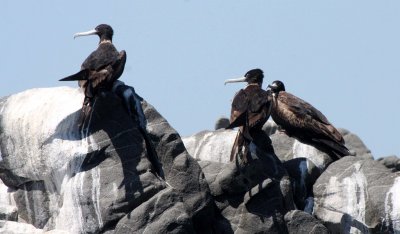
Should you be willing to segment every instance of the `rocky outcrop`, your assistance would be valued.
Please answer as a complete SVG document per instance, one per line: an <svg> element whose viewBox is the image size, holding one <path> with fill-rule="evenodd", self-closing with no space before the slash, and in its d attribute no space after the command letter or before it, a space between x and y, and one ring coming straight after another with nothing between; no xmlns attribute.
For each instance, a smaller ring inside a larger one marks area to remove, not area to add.
<svg viewBox="0 0 400 234"><path fill-rule="evenodd" d="M213 205L206 180L197 162L189 156L178 134L153 107L142 100L146 129L142 129L137 117L129 115L120 98L113 93L105 93L97 99L87 128L79 132L76 124L83 96L80 90L62 87L58 88L29 90L9 97L1 101L0 144L1 150L0 177L8 189L2 193L1 198L8 201L3 204L5 219L2 230L15 226L14 222L29 224L42 231L63 230L69 233L95 233L99 232L132 233L147 231L153 233L172 232L181 233L196 230L209 231L211 227L203 224L214 217ZM160 158L155 160L162 165L162 173L157 173L154 155ZM129 88L123 91L125 95L130 90L132 96L134 91ZM18 214L15 218L15 207Z"/></svg>
<svg viewBox="0 0 400 234"><path fill-rule="evenodd" d="M318 219L322 220L332 233L400 233L400 174L392 172L378 162L356 157L346 157L333 163L318 179L314 185L315 205L314 210L314 214Z"/></svg>
<svg viewBox="0 0 400 234"><path fill-rule="evenodd" d="M398 207L397 191L399 186L396 179L398 175L387 169L378 162L373 160L371 153L358 136L344 129L340 129L346 142L346 146L357 156L353 157L345 157L333 163L329 156L313 147L302 143L278 131L275 124L271 123L264 127L266 132L271 133L271 138L274 149L289 177L292 188L293 199L297 210L291 211L285 214L286 231L292 233L400 233L398 223L400 211ZM223 175L218 168L224 168L228 171L229 163L229 154L236 132L232 130L219 130L217 131L206 131L183 139L188 150L195 158L199 160L210 186L213 196L215 188L219 188L218 177ZM381 159L381 163L393 169L397 162L397 158L392 157L385 160ZM260 183L260 188L268 188L270 181L266 180ZM378 191L380 185L383 190Z"/></svg>
<svg viewBox="0 0 400 234"><path fill-rule="evenodd" d="M356 135L344 129L340 129L348 147L357 157L346 157L334 162L325 154L278 131L276 124L269 120L263 128L264 132L250 146L251 159L246 165L237 160L230 162L229 157L237 131L220 129L215 131L205 131L182 139L156 109L135 93L133 88L117 82L112 92L104 92L95 100L93 112L85 128L79 131L76 123L83 98L80 90L66 87L30 90L0 99L0 233L400 233L399 176L397 169L398 159L394 157L374 161L370 151Z"/></svg>
<svg viewBox="0 0 400 234"><path fill-rule="evenodd" d="M389 169L393 172L395 172L400 171L400 158L394 155L391 156L380 158L376 161L380 162L383 165Z"/></svg>

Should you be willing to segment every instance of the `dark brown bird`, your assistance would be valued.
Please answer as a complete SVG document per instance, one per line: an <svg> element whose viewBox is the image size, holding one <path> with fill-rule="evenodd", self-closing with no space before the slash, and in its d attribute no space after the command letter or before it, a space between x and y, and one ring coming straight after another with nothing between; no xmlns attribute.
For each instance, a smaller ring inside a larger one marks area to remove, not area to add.
<svg viewBox="0 0 400 234"><path fill-rule="evenodd" d="M126 52L123 50L119 53L113 44L112 44L113 30L110 25L100 24L93 30L86 32L74 34L74 38L81 36L98 35L100 39L98 48L90 54L81 66L81 70L77 73L62 79L59 81L71 81L78 80L79 86L84 89L85 96L79 122L79 127L82 127L86 119L90 114L92 110L92 107L95 96L101 91L107 91L111 89L114 82L122 75L126 60Z"/></svg>
<svg viewBox="0 0 400 234"><path fill-rule="evenodd" d="M280 81L275 81L268 86L272 92L272 108L271 115L276 124L280 126L288 136L293 137L304 143L309 144L326 153L336 160L344 156L351 155L345 144L343 137L339 132L328 120L322 113L310 104L303 100L285 91L285 85Z"/></svg>
<svg viewBox="0 0 400 234"><path fill-rule="evenodd" d="M240 127L232 149L230 160L232 161L238 154L245 164L249 161L249 148L250 144L257 136L262 131L262 127L269 117L270 116L271 104L269 92L262 89L262 84L264 75L262 69L254 69L247 72L243 78L225 80L225 83L242 82L247 82L248 84L245 88L240 90L235 96L232 102L230 121L230 125L226 128L229 129Z"/></svg>

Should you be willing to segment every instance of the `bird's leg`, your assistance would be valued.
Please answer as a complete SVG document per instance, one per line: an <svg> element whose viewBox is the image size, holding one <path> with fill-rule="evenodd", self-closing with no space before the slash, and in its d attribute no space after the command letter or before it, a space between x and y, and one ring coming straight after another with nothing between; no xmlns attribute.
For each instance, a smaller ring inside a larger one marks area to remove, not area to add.
<svg viewBox="0 0 400 234"><path fill-rule="evenodd" d="M91 103L91 98L90 98L86 96L85 97L80 114L78 121L78 126L79 130L82 130L86 121L87 118L90 114L92 108Z"/></svg>

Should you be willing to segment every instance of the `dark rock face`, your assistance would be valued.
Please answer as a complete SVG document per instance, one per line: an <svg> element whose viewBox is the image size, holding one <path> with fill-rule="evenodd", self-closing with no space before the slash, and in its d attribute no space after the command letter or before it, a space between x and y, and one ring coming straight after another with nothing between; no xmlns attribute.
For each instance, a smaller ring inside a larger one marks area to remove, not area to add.
<svg viewBox="0 0 400 234"><path fill-rule="evenodd" d="M153 107L142 101L147 120L147 128L151 143L145 136L137 121L133 121L120 99L114 93L106 93L96 99L88 128L79 133L76 126L76 121L82 98L80 93L68 88L33 90L14 96L2 103L0 144L1 148L0 178L15 190L6 192L18 209L18 221L24 221L39 229L48 230L64 230L70 233L95 233L99 232L134 233L146 230L155 233L171 232L184 233L193 230L209 232L211 227L203 224L214 217L213 205L206 180L197 162L188 155L179 136ZM151 147L156 151L161 163L165 180L155 173L157 167L152 161L149 154ZM76 105L58 107L59 112L53 103L62 103L65 98ZM13 105L21 102L21 110L18 114L12 112ZM40 102L50 92L56 100ZM45 113L46 119L36 122ZM29 148L26 144L27 140L32 140ZM29 139L30 135L35 135L36 139ZM24 121L16 121L25 116ZM25 102L28 98L33 100Z"/></svg>
<svg viewBox="0 0 400 234"><path fill-rule="evenodd" d="M294 205L291 190L290 181L282 164L278 159L273 152L267 152L256 147L252 153L258 157L245 165L230 163L223 163L207 161L199 161L208 182L218 210L221 215L217 221L216 226L217 232L226 233L286 233L287 231L284 219L284 214L290 210L294 209Z"/></svg>
<svg viewBox="0 0 400 234"><path fill-rule="evenodd" d="M346 157L334 162L325 154L308 145L303 144L279 132L274 122L268 122L264 127L264 132L252 142L250 149L252 160L247 164L229 160L231 150L237 131L230 130L205 131L183 139L153 107L135 93L133 88L117 82L113 92L105 92L96 99L92 115L87 123L88 128L81 131L76 127L83 96L80 90L68 88L35 89L0 99L0 232L5 233L159 233L400 233L400 177L397 171L398 157L391 157L374 161L369 150L356 135L346 130L341 130L349 149L356 153L356 157Z"/></svg>
<svg viewBox="0 0 400 234"><path fill-rule="evenodd" d="M224 129L229 126L230 123L228 118L224 117L222 117L220 118L216 121L214 129L216 130L220 129Z"/></svg>
<svg viewBox="0 0 400 234"><path fill-rule="evenodd" d="M329 232L327 228L321 222L311 215L305 212L297 210L295 210L288 212L284 217L287 224L289 234L301 234L305 233L314 234L328 234Z"/></svg>

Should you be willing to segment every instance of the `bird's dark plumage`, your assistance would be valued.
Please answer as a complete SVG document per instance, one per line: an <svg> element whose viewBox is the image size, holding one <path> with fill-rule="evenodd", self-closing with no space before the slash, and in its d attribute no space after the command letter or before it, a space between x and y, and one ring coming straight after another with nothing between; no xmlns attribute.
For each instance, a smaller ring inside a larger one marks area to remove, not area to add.
<svg viewBox="0 0 400 234"><path fill-rule="evenodd" d="M239 82L246 82L249 84L245 88L240 90L235 96L232 102L230 121L230 125L226 128L229 129L239 127L239 130L232 149L231 158L231 162L239 153L243 158L244 163L248 161L249 145L257 131L261 131L262 127L269 117L270 115L271 104L270 99L271 95L261 87L263 79L263 71L260 69L253 69L246 73L244 77L237 79L228 80L224 83Z"/></svg>
<svg viewBox="0 0 400 234"><path fill-rule="evenodd" d="M293 137L304 143L312 145L318 149L328 154L335 160L351 154L344 144L344 140L342 136L339 132L328 120L322 113L310 104L303 100L285 91L285 85L280 81L274 81L271 85L267 86L271 89L272 99L272 108L271 115L273 119L285 132L288 136Z"/></svg>
<svg viewBox="0 0 400 234"><path fill-rule="evenodd" d="M98 35L100 39L98 48L90 54L81 66L81 70L75 74L62 79L59 81L70 81L75 80L79 81L79 86L84 89L85 98L83 104L79 125L81 127L90 113L94 98L100 90L110 90L114 82L122 75L126 60L126 52L123 50L119 53L112 43L113 29L108 25L102 24L97 26L94 30L82 33L78 33L73 37L92 35Z"/></svg>

